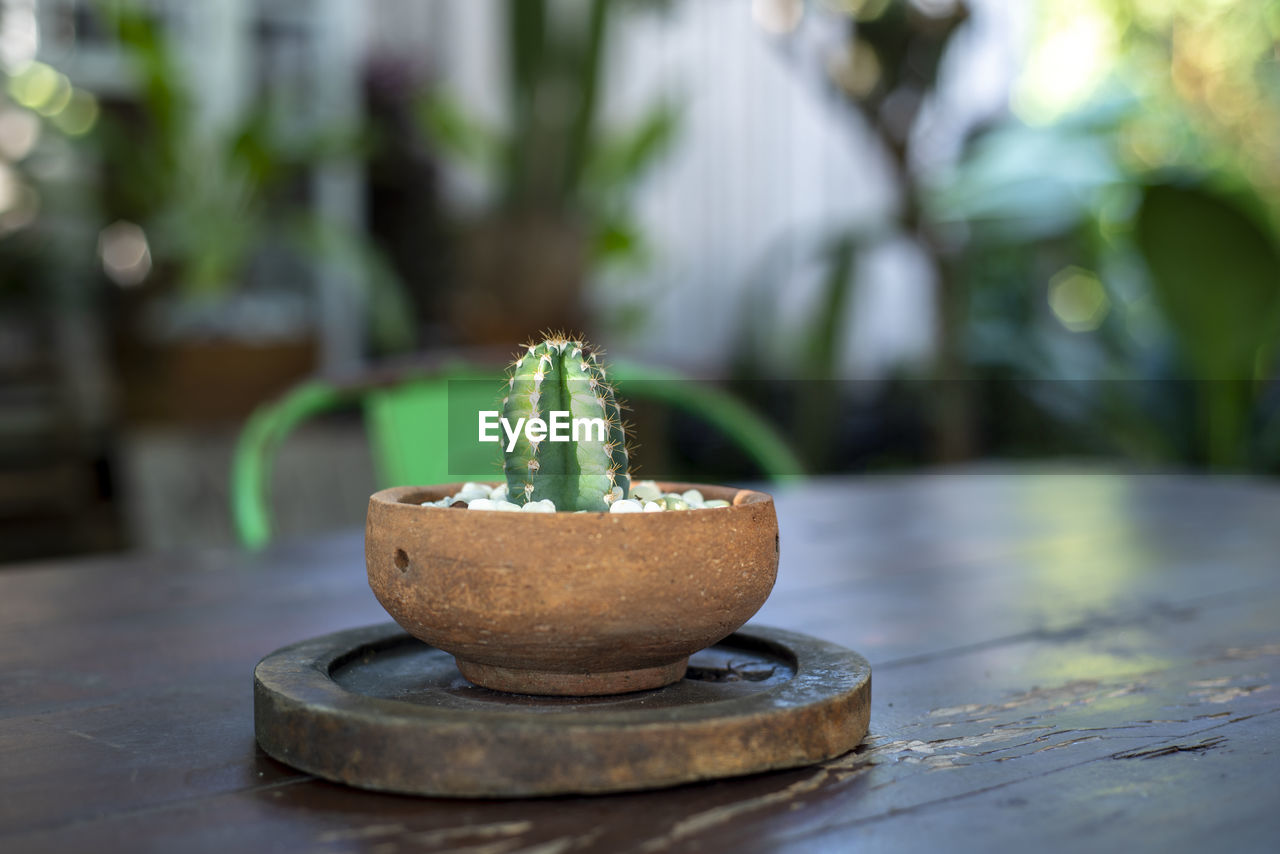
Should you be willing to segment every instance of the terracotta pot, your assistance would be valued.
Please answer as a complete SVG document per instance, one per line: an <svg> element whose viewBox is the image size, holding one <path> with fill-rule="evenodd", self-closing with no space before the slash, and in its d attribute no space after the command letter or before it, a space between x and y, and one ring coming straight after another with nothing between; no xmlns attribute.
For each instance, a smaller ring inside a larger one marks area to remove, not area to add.
<svg viewBox="0 0 1280 854"><path fill-rule="evenodd" d="M390 488L370 498L366 535L366 558L370 587L391 616L412 635L455 656L458 668L470 682L493 689L524 694L597 695L656 688L682 679L689 656L734 632L763 605L775 582L778 559L777 523L772 497L760 492L713 486L661 483L664 492L697 488L707 497L731 501L728 508L624 514L539 514L424 507L420 503L456 493L460 485Z"/></svg>
<svg viewBox="0 0 1280 854"><path fill-rule="evenodd" d="M584 329L590 319L584 303L583 286L590 264L590 236L582 224L571 218L534 213L496 215L473 222L463 233L461 243L461 283L452 292L449 328L463 333L465 345L510 347L511 342L527 340L548 329Z"/></svg>
<svg viewBox="0 0 1280 854"><path fill-rule="evenodd" d="M271 400L314 372L318 363L319 342L314 336L260 343L220 340L160 343L141 346L122 359L121 402L126 418L139 423L183 423L243 420L262 402Z"/></svg>

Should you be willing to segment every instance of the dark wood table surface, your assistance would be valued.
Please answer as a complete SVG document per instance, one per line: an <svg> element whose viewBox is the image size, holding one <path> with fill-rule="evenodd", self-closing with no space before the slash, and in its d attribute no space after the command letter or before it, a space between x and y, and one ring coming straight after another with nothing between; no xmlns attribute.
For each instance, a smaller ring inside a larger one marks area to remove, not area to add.
<svg viewBox="0 0 1280 854"><path fill-rule="evenodd" d="M265 654L295 640L386 619L366 586L359 532L279 546L261 554L188 552L57 562L0 571L0 851L320 852L457 850L485 854L577 852L895 850L942 846L950 850L1277 850L1280 824L1280 485L1246 478L1005 472L818 481L808 492L778 494L782 555L778 585L756 622L802 631L860 650L875 667L870 735L857 751L815 767L634 794L518 801L456 801L375 794L317 780L268 759L254 743L251 688L254 663Z"/></svg>

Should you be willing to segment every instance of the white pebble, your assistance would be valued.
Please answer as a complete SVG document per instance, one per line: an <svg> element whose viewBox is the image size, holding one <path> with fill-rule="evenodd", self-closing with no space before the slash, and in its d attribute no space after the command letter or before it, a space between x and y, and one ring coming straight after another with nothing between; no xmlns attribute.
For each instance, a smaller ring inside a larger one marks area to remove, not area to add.
<svg viewBox="0 0 1280 854"><path fill-rule="evenodd" d="M535 513L556 513L556 508L554 502L548 498L543 500L528 502L521 508L522 512Z"/></svg>
<svg viewBox="0 0 1280 854"><path fill-rule="evenodd" d="M702 507L704 501L702 493L696 489L691 489L681 494L684 501L692 508Z"/></svg>
<svg viewBox="0 0 1280 854"><path fill-rule="evenodd" d="M663 512L665 508L661 504L651 501L644 502L644 512Z"/></svg>
<svg viewBox="0 0 1280 854"><path fill-rule="evenodd" d="M632 499L620 499L610 503L609 510L610 513L628 513L643 512L643 508L640 502Z"/></svg>
<svg viewBox="0 0 1280 854"><path fill-rule="evenodd" d="M467 501L469 502L474 499L486 499L491 497L492 489L484 484L470 482L466 482L454 497L459 500Z"/></svg>
<svg viewBox="0 0 1280 854"><path fill-rule="evenodd" d="M631 485L630 494L631 497L639 500L654 501L661 497L661 492L654 481L649 480L645 481L639 481Z"/></svg>
<svg viewBox="0 0 1280 854"><path fill-rule="evenodd" d="M504 501L497 501L486 498L478 498L468 502L468 509L475 510L483 510L513 512L519 512L521 508L517 505L513 503Z"/></svg>
<svg viewBox="0 0 1280 854"><path fill-rule="evenodd" d="M494 500L506 500L508 495L506 483L502 483L491 491L488 497Z"/></svg>
<svg viewBox="0 0 1280 854"><path fill-rule="evenodd" d="M711 499L703 502L702 508L710 508L731 507L730 502L722 499Z"/></svg>

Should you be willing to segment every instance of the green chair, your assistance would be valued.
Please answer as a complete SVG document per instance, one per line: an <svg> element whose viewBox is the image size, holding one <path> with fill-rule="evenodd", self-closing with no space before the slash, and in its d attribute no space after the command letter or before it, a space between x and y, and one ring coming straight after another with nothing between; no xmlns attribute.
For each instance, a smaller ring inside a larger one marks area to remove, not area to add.
<svg viewBox="0 0 1280 854"><path fill-rule="evenodd" d="M277 400L260 406L249 418L238 439L232 465L230 495L234 527L242 546L259 549L271 540L270 475L275 454L286 437L303 422L325 412L362 407L371 447L378 486L502 479L499 446L454 447L447 453L452 401L466 400L466 405L452 407L453 417L472 417L480 408L497 408L495 386L502 373L501 367L454 360L431 367L350 383L313 380L298 385ZM615 360L609 372L627 400L651 400L696 415L740 447L771 482L784 482L802 477L803 464L774 428L736 398L712 386L692 381L678 373ZM474 424L454 423L454 429L474 429Z"/></svg>

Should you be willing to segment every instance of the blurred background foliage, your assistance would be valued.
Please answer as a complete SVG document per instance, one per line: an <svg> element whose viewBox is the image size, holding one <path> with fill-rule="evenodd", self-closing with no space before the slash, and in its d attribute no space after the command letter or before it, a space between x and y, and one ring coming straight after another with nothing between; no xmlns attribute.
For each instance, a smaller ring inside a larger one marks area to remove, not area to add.
<svg viewBox="0 0 1280 854"><path fill-rule="evenodd" d="M713 117L749 116L758 128L797 120L794 106L742 89L729 104L704 94L664 38L693 31L706 61L746 62L695 16L694 0L492 0L475 20L450 2L427 9L386 0L361 8L366 25L458 28L432 41L439 56L351 48L352 9L340 4L206 4L6 0L0 19L0 515L11 530L31 530L33 517L96 520L78 544L52 533L43 548L106 548L151 541L130 518L147 479L135 457L157 431L202 449L215 430L230 437L251 408L314 372L353 374L390 356L505 347L544 327L578 327L617 350L709 377L722 376L785 429L813 472L878 470L995 458L1096 457L1118 464L1276 473L1280 463L1280 0L740 0L732 12L754 28L731 36L759 41L868 180L884 201L815 220L785 221L763 240L726 239L749 273L715 291L715 314L732 328L717 356L693 346L714 320L683 310L680 341L662 333L662 298L712 287L695 279L655 285L675 233L740 221L697 183L757 143L747 137L699 162L689 160ZM849 368L881 282L887 252L899 277L924 283L910 316L928 331L924 358L887 358L873 372ZM947 126L948 107L980 84L972 60L1001 20L1017 53L995 106ZM743 474L706 437L675 423L647 438L653 458L714 477ZM231 61L193 60L219 26L239 28ZM655 205L652 184L668 176L691 189L692 206ZM636 87L618 68L660 68L667 86ZM447 45L477 19L488 29L449 59ZM482 71L469 89L451 68L469 63ZM222 477L225 449L207 467Z"/></svg>
<svg viewBox="0 0 1280 854"><path fill-rule="evenodd" d="M996 376L1045 381L1029 386L1048 420L1087 431L1089 448L1147 462L1275 469L1275 380L1280 330L1280 247L1277 243L1276 122L1280 120L1279 3L1172 2L1045 3L1039 33L1012 101L1012 119L975 136L953 180L937 188L931 204L939 221L965 230L969 247L964 265L971 292L965 324L971 364ZM1041 287L1024 288L1029 274Z"/></svg>
<svg viewBox="0 0 1280 854"><path fill-rule="evenodd" d="M453 327L466 331L465 344L505 347L545 328L583 328L588 324L584 291L590 269L606 264L642 264L649 251L629 204L637 183L671 145L678 132L678 108L665 98L646 106L626 128L604 128L599 120L610 31L637 13L663 11L669 0L593 0L578 4L577 16L555 15L556 4L547 0L506 0L504 39L507 103L505 120L496 126L473 114L455 93L441 87L424 92L418 112L429 138L443 155L478 174L485 187L485 210L466 226L459 294L450 307Z"/></svg>
<svg viewBox="0 0 1280 854"><path fill-rule="evenodd" d="M876 393L891 412L905 393L919 413L932 409L934 458L963 459L978 455L1104 454L1150 463L1276 470L1280 420L1275 381L1280 331L1280 246L1277 242L1280 93L1280 2L1234 3L1217 0L1094 0L1039 3L1036 30L1006 112L973 129L951 168L921 168L913 150L922 116L945 78L943 60L970 14L964 3L831 0L827 11L847 17L847 37L825 63L821 82L835 90L873 133L900 190L894 218L840 228L809 247L828 272L809 321L789 346L793 359L779 361L768 345L772 290L766 257L743 316L738 373L750 379L780 363L805 365L807 379L835 378L843 309L859 284L852 256L905 234L929 261L937 306L936 359L924 375L912 371ZM796 425L856 419L827 388L809 382L796 388ZM840 444L819 436L803 445L817 468L839 465Z"/></svg>

